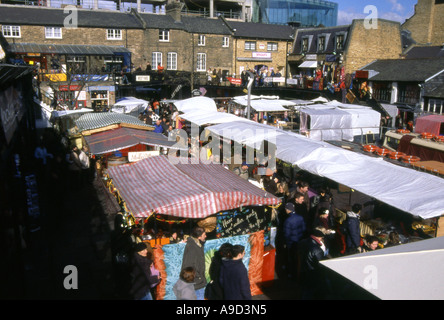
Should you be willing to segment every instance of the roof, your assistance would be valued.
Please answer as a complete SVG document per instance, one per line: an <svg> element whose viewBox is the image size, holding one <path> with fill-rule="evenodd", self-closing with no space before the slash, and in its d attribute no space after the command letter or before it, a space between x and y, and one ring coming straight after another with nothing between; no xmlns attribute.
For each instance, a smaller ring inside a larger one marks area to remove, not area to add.
<svg viewBox="0 0 444 320"><path fill-rule="evenodd" d="M180 149L175 146L177 141L169 141L167 137L162 134L144 130L129 128L119 128L114 130L110 130L90 135L83 136L85 139L89 147L91 154L99 155L108 153L138 145L139 144L143 144L156 147L172 148L177 149Z"/></svg>
<svg viewBox="0 0 444 320"><path fill-rule="evenodd" d="M162 15L150 13L138 13L138 14L143 20L146 25L147 28L172 29L181 29L185 30L185 26L183 22L177 21L176 21L169 15Z"/></svg>
<svg viewBox="0 0 444 320"><path fill-rule="evenodd" d="M168 156L156 156L140 160L134 164L117 166L108 169L108 173L120 195L125 202L127 209L136 217L148 217L154 212L177 217L190 218L204 218L224 210L229 210L245 206L258 205L274 205L280 203L280 199L261 189L218 164L173 163ZM178 162L178 158L173 158Z"/></svg>
<svg viewBox="0 0 444 320"><path fill-rule="evenodd" d="M385 60L377 60L360 69L363 70L372 70L378 73L368 79L372 81L393 81L416 82L422 82L435 75L444 69L444 59L387 59Z"/></svg>
<svg viewBox="0 0 444 320"><path fill-rule="evenodd" d="M125 114L109 112L99 113L93 112L95 113L88 113L81 116L76 120L76 125L80 132L90 130L106 127L115 124L125 124L141 126L141 127L154 128L146 124L137 118L133 116Z"/></svg>
<svg viewBox="0 0 444 320"><path fill-rule="evenodd" d="M11 53L42 53L49 54L53 53L57 54L76 55L80 54L83 55L114 55L117 53L130 53L130 51L124 47L118 46L94 45L82 45L60 44L49 44L27 43L10 43L8 49Z"/></svg>
<svg viewBox="0 0 444 320"><path fill-rule="evenodd" d="M444 98L444 72L443 72L429 79L428 80L424 85L424 94L422 94L426 97L435 98Z"/></svg>
<svg viewBox="0 0 444 320"><path fill-rule="evenodd" d="M184 16L181 18L186 30L191 33L212 34L231 35L231 31L224 22L220 19L216 19L197 17L192 17Z"/></svg>
<svg viewBox="0 0 444 320"><path fill-rule="evenodd" d="M292 37L294 34L294 29L289 26L247 22L231 21L227 21L228 26L234 31L234 37L247 38L267 39L271 40L292 41Z"/></svg>
<svg viewBox="0 0 444 320"><path fill-rule="evenodd" d="M307 53L317 53L317 37L321 35L325 35L327 41L324 53L332 53L336 47L335 42L335 38L336 34L340 33L344 34L344 41L347 41L348 33L350 30L350 25L345 25L341 26L331 27L317 28L313 28L297 29L295 44L293 54L300 54L302 51L302 39L308 36L309 40L309 45ZM345 48L345 42L344 45Z"/></svg>
<svg viewBox="0 0 444 320"><path fill-rule="evenodd" d="M65 13L64 9L30 6L0 5L0 24L25 25L65 26L65 20L72 12ZM135 28L141 28L141 24L133 14L125 12L100 10L77 9L77 27L94 27L101 28L105 27L130 29Z"/></svg>
<svg viewBox="0 0 444 320"><path fill-rule="evenodd" d="M346 257L324 260L319 263L325 266L362 287L377 297L384 300L444 300L444 279L441 266L444 262L444 236L430 239L403 244L360 254L350 255Z"/></svg>
<svg viewBox="0 0 444 320"><path fill-rule="evenodd" d="M421 59L430 58L444 58L444 50L443 46L420 46L422 47L416 46L418 47L413 47L409 50L405 52L406 59L416 59L423 58Z"/></svg>
<svg viewBox="0 0 444 320"><path fill-rule="evenodd" d="M34 71L35 67L31 67L26 65L18 65L4 64L0 64L0 86L10 83Z"/></svg>

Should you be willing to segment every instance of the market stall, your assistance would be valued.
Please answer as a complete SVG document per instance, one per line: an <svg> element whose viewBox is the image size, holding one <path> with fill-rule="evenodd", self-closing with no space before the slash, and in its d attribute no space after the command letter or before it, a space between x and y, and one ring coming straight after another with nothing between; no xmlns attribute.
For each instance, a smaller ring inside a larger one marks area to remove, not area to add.
<svg viewBox="0 0 444 320"><path fill-rule="evenodd" d="M442 275L442 266L444 262L444 237L439 237L432 239L424 240L346 257L321 261L322 265L363 288L378 298L384 300L442 300L444 296L444 279Z"/></svg>
<svg viewBox="0 0 444 320"><path fill-rule="evenodd" d="M213 217L214 223L208 232L215 231L215 237L207 241L205 247L207 261L211 261L212 256L221 243L230 242L245 245L247 253L243 261L249 271L252 293L257 295L260 291L258 285L262 280L262 268L265 238L265 234L271 214L271 209L267 211L267 206L276 206L280 204L280 199L257 187L218 164L188 163L179 163L166 156L159 156L141 160L134 164L108 168L106 181L111 192L115 194L121 204L129 225L135 224L139 219L144 221L151 216L168 224L187 224L191 222L199 223ZM166 240L163 245L155 241L154 253L155 265L162 275L162 282L157 288L160 299L175 299L171 289L178 279L185 243L168 244ZM237 229L232 223L237 220ZM143 230L140 238L145 239Z"/></svg>

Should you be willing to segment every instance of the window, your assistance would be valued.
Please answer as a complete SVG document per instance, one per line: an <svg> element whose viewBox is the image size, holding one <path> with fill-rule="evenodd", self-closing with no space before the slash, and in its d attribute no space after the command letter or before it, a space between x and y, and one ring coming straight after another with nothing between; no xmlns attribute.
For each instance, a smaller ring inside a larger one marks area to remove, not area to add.
<svg viewBox="0 0 444 320"><path fill-rule="evenodd" d="M120 29L107 29L107 40L122 40L122 30Z"/></svg>
<svg viewBox="0 0 444 320"><path fill-rule="evenodd" d="M175 52L168 52L167 57L167 70L177 70L177 53Z"/></svg>
<svg viewBox="0 0 444 320"><path fill-rule="evenodd" d="M159 41L168 42L169 42L169 30L167 29L163 29L165 30L159 30Z"/></svg>
<svg viewBox="0 0 444 320"><path fill-rule="evenodd" d="M204 53L198 53L197 56L197 71L206 71L206 54Z"/></svg>
<svg viewBox="0 0 444 320"><path fill-rule="evenodd" d="M223 42L222 47L229 47L229 37L223 37Z"/></svg>
<svg viewBox="0 0 444 320"><path fill-rule="evenodd" d="M157 68L159 64L162 65L162 53L160 52L153 52L152 55L152 65L154 70L157 70Z"/></svg>
<svg viewBox="0 0 444 320"><path fill-rule="evenodd" d="M318 38L318 52L322 52L325 51L325 36L323 36Z"/></svg>
<svg viewBox="0 0 444 320"><path fill-rule="evenodd" d="M6 25L2 26L2 33L4 37L13 38L19 38L21 37L21 33L20 26L17 26Z"/></svg>
<svg viewBox="0 0 444 320"><path fill-rule="evenodd" d="M338 35L336 35L336 50L343 50L344 48L344 35L342 34Z"/></svg>
<svg viewBox="0 0 444 320"><path fill-rule="evenodd" d="M308 51L308 38L303 38L302 41L301 45L302 49L302 53L304 53Z"/></svg>
<svg viewBox="0 0 444 320"><path fill-rule="evenodd" d="M62 39L62 31L61 27L45 27L45 38L50 39Z"/></svg>
<svg viewBox="0 0 444 320"><path fill-rule="evenodd" d="M205 46L205 36L203 35L199 35L198 38L198 46Z"/></svg>
<svg viewBox="0 0 444 320"><path fill-rule="evenodd" d="M245 41L245 50L256 50L256 42L254 41Z"/></svg>
<svg viewBox="0 0 444 320"><path fill-rule="evenodd" d="M268 42L267 45L267 51L277 51L278 49L278 43L272 42Z"/></svg>

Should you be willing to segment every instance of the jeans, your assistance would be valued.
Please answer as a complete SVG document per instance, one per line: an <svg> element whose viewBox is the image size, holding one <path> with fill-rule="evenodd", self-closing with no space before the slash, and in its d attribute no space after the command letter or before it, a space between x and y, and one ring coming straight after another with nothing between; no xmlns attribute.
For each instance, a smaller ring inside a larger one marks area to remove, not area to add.
<svg viewBox="0 0 444 320"><path fill-rule="evenodd" d="M153 300L150 290L148 290L147 294L143 297L139 300Z"/></svg>
<svg viewBox="0 0 444 320"><path fill-rule="evenodd" d="M200 289L195 290L196 296L197 296L197 300L204 300L205 287Z"/></svg>

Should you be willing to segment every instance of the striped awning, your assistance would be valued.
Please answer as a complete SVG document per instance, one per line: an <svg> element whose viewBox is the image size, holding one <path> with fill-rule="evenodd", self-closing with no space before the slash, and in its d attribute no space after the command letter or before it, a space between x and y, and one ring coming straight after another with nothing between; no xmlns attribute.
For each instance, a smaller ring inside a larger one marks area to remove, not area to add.
<svg viewBox="0 0 444 320"><path fill-rule="evenodd" d="M176 149L183 149L177 147L176 141L169 141L167 137L160 133L156 133L151 131L122 127L117 129L84 136L90 152L91 154L100 155L135 146L139 144L143 144L156 147L160 147Z"/></svg>
<svg viewBox="0 0 444 320"><path fill-rule="evenodd" d="M253 205L274 205L279 204L281 200L273 195L261 189L218 164L189 163L175 164L166 156L162 155L144 159L132 164L127 164L108 168L108 173L115 187L125 202L128 209L136 217L149 217L153 212L183 218L203 218L222 211ZM179 162L178 158L173 158Z"/></svg>

